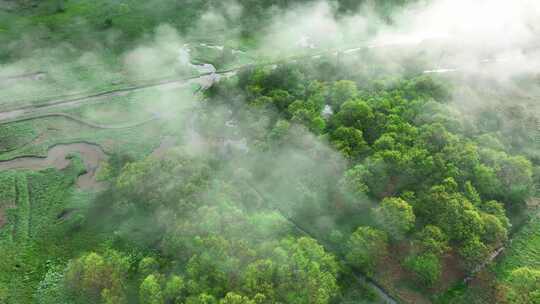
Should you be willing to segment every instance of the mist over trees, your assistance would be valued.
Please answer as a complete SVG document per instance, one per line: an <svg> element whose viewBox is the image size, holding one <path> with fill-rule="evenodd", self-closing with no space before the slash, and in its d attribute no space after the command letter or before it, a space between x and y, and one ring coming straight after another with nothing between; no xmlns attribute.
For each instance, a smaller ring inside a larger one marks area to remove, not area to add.
<svg viewBox="0 0 540 304"><path fill-rule="evenodd" d="M147 159L127 163L115 174L108 216L119 219L116 225L118 241L153 247L157 258L131 258L131 267L124 266L123 257L91 253L69 263L64 274L65 289L85 293L84 298L127 301L132 284L118 283L135 281L140 303L167 303L177 301L192 303L276 303L330 303L343 296L347 288L340 284L347 276L348 266L374 276L386 258L395 259L394 247L406 245L408 249L400 253L403 268L410 272L419 286L429 287L438 284L445 267L442 259L451 252L458 255L464 269L471 271L506 240L510 226L506 210L518 210L532 191L532 164L524 158L478 144L466 130L467 126L445 119L426 122L418 118L428 110L442 112L446 104L444 86L427 77L414 78L361 90L351 81L321 81L306 73L304 67L288 65L276 69L258 68L243 72L236 80L225 81L209 90L195 126L210 144L219 141L219 134L212 130L219 120L233 119L249 144L250 150L220 150L194 155L187 150L170 151L164 159ZM335 113L325 118L322 109L328 103ZM321 239L327 250L311 236ZM295 226L308 230L308 237ZM224 116L214 115L223 108ZM342 258L349 266L337 263Z"/></svg>
<svg viewBox="0 0 540 304"><path fill-rule="evenodd" d="M405 296L409 302L467 303L466 296L459 302L444 299L446 291L465 290L463 280L477 274L478 270L509 244L513 230L525 221L539 181L538 117L526 101L492 100L491 86L511 91L523 75L516 73L508 83L477 79L474 71L455 77L433 74L429 41L420 40L418 53L407 48L377 50L375 43L348 53L330 48L333 33L356 28L343 26L365 11L364 30L374 37L403 22L399 11L418 1L395 0L377 1L246 0L134 1L25 1L10 1L10 10L28 18L0 12L0 36L6 24L12 26L0 40L0 64L19 70L19 60L51 53L81 62L99 52L99 62L117 67L91 77L98 78L112 75L106 90L126 90L113 80L127 75L133 79L118 83L140 90L137 76L168 81L208 78L186 96L164 90L124 101L117 116L130 115L139 99L151 101L142 112L150 113L153 130L138 131L121 125L95 128L110 134L100 145L110 147L96 176L102 188L95 191L73 191L77 178L86 173L79 154L70 155L72 166L61 170L48 169L37 175L28 170L0 175L0 230L6 209L9 230L0 231L0 249L5 250L6 261L0 265L0 303L17 303L17 297L39 304L182 304L305 304L380 303L380 293L389 298ZM540 300L540 271L534 265L520 266L489 282L493 303L535 303ZM332 51L319 55L307 36L287 59L272 57L291 50L272 31L290 25L284 21L311 10L321 13L305 23L311 26L330 25L316 42ZM0 126L0 157L38 141L57 128L37 124ZM35 203L40 199L51 203L69 200L71 205L55 213ZM191 74L207 55L220 71ZM43 208L48 220L28 220L35 213L15 214L24 208ZM156 140L153 148L129 149L125 135L138 142ZM75 22L73 12L85 12L86 19ZM24 39L15 39L17 31L28 31ZM174 78L159 77L162 71L173 72ZM220 39L210 46L204 36ZM59 135L51 145L57 145L65 139ZM13 209L11 201L26 203ZM72 140L87 142L82 134ZM6 260L17 258L13 267ZM349 32L338 39L354 37ZM37 103L23 107L44 107Z"/></svg>

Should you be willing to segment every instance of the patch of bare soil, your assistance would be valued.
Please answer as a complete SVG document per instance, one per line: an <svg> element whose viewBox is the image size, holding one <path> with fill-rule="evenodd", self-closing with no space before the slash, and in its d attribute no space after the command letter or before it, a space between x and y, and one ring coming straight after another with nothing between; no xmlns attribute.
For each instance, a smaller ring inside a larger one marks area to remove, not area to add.
<svg viewBox="0 0 540 304"><path fill-rule="evenodd" d="M427 303L432 303L426 295L439 293L444 291L463 279L466 275L461 265L459 257L456 253L451 252L442 258L442 263L443 267L442 274L438 284L432 288L422 291L420 287L415 287L414 279L413 275L404 269L401 264L405 257L403 253L409 252L408 246L405 242L392 246L390 256L384 259L378 269L382 270L377 275L377 281L385 286L389 290L391 290L398 295L406 303Z"/></svg>
<svg viewBox="0 0 540 304"><path fill-rule="evenodd" d="M469 287L472 295L473 293L475 297L475 303L499 303L500 299L498 294L500 291L497 287L497 281L493 273L487 270L483 270L478 273L469 283Z"/></svg>
<svg viewBox="0 0 540 304"><path fill-rule="evenodd" d="M390 250L391 254L382 260L378 269L382 270L376 274L376 280L387 289L398 295L401 300L405 303L418 304L430 304L431 302L426 296L419 291L415 289L411 275L402 268L400 261L404 259L404 256L400 256L398 253L408 252L408 245L404 242L394 246Z"/></svg>
<svg viewBox="0 0 540 304"><path fill-rule="evenodd" d="M434 289L434 291L439 292L446 290L457 283L459 281L466 277L467 274L464 270L461 264L462 264L458 255L456 252L451 252L443 257L442 261L443 269L441 278L438 285Z"/></svg>

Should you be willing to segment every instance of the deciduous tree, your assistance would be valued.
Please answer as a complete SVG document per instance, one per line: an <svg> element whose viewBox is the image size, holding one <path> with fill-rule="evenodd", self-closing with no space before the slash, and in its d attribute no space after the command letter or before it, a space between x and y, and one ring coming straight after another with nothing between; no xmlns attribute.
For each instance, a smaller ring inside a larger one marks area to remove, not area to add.
<svg viewBox="0 0 540 304"><path fill-rule="evenodd" d="M382 203L375 211L376 218L381 228L387 232L390 237L396 240L403 239L408 232L415 226L415 216L412 207L407 202L400 198L393 197L383 199Z"/></svg>
<svg viewBox="0 0 540 304"><path fill-rule="evenodd" d="M374 270L379 260L388 255L388 241L385 233L376 229L369 227L359 227L350 237L347 245L348 251L345 258L354 266L359 268L368 273L372 273Z"/></svg>

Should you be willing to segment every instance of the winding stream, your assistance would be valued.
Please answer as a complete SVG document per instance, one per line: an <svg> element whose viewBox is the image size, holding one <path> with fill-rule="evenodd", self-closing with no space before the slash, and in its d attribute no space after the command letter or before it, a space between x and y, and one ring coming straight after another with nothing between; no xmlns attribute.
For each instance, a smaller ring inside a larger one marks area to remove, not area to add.
<svg viewBox="0 0 540 304"><path fill-rule="evenodd" d="M70 144L62 144L56 145L49 149L46 157L26 156L0 162L0 171L14 169L43 170L51 167L60 170L67 168L71 161L68 157L74 153L79 153L86 168L86 172L78 177L77 182L77 186L82 189L98 189L105 186L96 180L96 175L98 171L100 162L107 159L107 156L100 146L88 143L72 143Z"/></svg>

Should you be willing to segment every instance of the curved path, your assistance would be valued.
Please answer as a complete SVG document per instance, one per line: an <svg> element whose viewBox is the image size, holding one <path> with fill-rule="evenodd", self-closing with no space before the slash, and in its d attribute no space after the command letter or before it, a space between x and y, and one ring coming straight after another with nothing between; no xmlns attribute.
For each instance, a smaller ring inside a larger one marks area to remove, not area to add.
<svg viewBox="0 0 540 304"><path fill-rule="evenodd" d="M25 79L38 80L42 77L46 75L47 73L43 71L38 71L34 72L30 72L16 75L4 76L0 77L0 83L4 81L9 81Z"/></svg>
<svg viewBox="0 0 540 304"><path fill-rule="evenodd" d="M16 109L0 112L0 124L5 124L25 118L33 116L40 116L39 113L46 112L60 108L73 107L90 102L94 102L107 97L121 96L136 91L154 87L163 87L169 85L174 87L181 86L179 87L186 86L190 84L199 84L204 89L212 85L216 78L214 74L209 74L189 78L164 80L152 83L119 89L101 92L90 95L69 97L65 99L61 97L58 99L54 99L38 105L24 106Z"/></svg>
<svg viewBox="0 0 540 304"><path fill-rule="evenodd" d="M157 115L153 117L142 121L130 124L122 125L107 125L95 123L88 121L82 119L73 115L65 113L48 113L44 114L39 115L26 117L18 119L11 120L10 123L17 122L32 120L43 118L52 117L60 117L68 119L76 122L80 124L88 126L93 128L104 129L124 129L137 127L159 119Z"/></svg>

